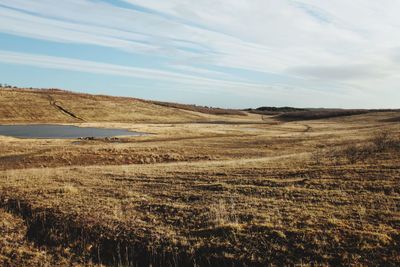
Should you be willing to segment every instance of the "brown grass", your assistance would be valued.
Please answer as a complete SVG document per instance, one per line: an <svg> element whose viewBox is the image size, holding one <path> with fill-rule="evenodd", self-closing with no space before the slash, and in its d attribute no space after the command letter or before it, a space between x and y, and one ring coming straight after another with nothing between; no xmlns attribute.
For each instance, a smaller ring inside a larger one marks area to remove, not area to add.
<svg viewBox="0 0 400 267"><path fill-rule="evenodd" d="M140 123L135 124L120 122L101 123L102 126L134 129L141 132L149 132L153 135L112 140L35 140L0 137L0 206L13 214L2 215L2 221L18 220L19 238L10 233L3 235L31 251L38 249L50 255L80 263L94 262L110 266L232 266L301 265L349 265L396 266L400 264L400 206L400 152L397 147L400 133L400 125L383 121L388 118L399 116L397 112L381 112L324 120L278 123L269 117L260 125L261 117L253 114L246 117L246 125L240 116L233 118L220 116L231 123ZM13 262L8 251L0 249L0 256L15 265L36 266L37 257L29 257ZM84 126L99 126L99 122L75 123ZM14 250L12 243L8 242L2 248Z"/></svg>
<svg viewBox="0 0 400 267"><path fill-rule="evenodd" d="M199 111L203 112L206 108L197 108L189 109L184 106L180 107L156 104L150 101L132 98L114 97L98 95L81 94L60 90L15 89L0 88L0 123L22 123L26 122L39 123L49 123L53 122L64 123L73 123L85 121L92 122L136 122L157 123L180 122L192 122L213 120L217 119L212 117L207 114L199 113ZM219 109L210 109L210 114L226 114L226 112L211 112ZM231 111L230 115L243 115L243 112L235 112Z"/></svg>
<svg viewBox="0 0 400 267"><path fill-rule="evenodd" d="M318 149L312 153L311 157L317 165L328 160L337 164L341 164L339 162L344 160L351 164L354 164L358 162L367 162L372 163L380 159L380 158L400 154L400 137L388 131L378 131L367 140L360 143L351 143L344 146L323 151Z"/></svg>
<svg viewBox="0 0 400 267"><path fill-rule="evenodd" d="M26 238L30 234L24 220L0 208L0 266L40 266L44 267L59 266L101 266L86 261L83 259L76 258L68 249L60 247L53 247L51 251L37 246Z"/></svg>

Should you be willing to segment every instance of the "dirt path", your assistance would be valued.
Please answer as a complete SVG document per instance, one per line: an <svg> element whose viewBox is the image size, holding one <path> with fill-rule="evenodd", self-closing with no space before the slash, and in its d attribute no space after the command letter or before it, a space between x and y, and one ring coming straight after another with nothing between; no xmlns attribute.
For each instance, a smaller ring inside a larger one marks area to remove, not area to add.
<svg viewBox="0 0 400 267"><path fill-rule="evenodd" d="M84 120L73 113L74 112L69 111L61 106L61 105L57 103L51 95L48 95L50 105L51 105L61 112L62 113L66 115L75 119L77 119L81 121L85 121Z"/></svg>

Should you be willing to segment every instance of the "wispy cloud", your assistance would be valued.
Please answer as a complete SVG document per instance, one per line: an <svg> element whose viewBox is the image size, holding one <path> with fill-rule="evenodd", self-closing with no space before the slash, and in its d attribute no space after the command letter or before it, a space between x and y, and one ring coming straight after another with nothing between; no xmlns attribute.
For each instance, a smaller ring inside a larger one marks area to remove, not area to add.
<svg viewBox="0 0 400 267"><path fill-rule="evenodd" d="M388 75L384 69L376 68L375 66L363 65L341 65L337 66L300 66L288 69L288 72L298 75L328 81L332 81L355 80L369 80L370 78L383 77Z"/></svg>
<svg viewBox="0 0 400 267"><path fill-rule="evenodd" d="M118 0L125 5L99 0L71 0L59 1L56 6L52 0L27 1L23 0L2 0L0 4L0 32L54 42L94 45L131 53L159 57L171 62L161 66L156 66L143 72L122 66L90 66L100 74L105 68L108 74L140 76L149 79L172 79L176 82L213 82L225 90L229 85L232 90L245 85L251 88L271 93L271 88L282 90L288 86L302 93L308 84L314 86L317 78L321 90L328 94L333 93L325 88L342 88L341 93L345 90L364 88L364 92L372 94L377 86L384 85L381 90L390 92L398 83L399 58L391 52L400 46L400 20L398 16L400 2L388 0L376 1L370 0L349 2L344 0L331 1L307 0L201 0L195 1L173 0ZM289 82L283 85L275 82L263 85L249 76L237 77L229 73L229 68L241 69L247 72L272 73L303 80L301 86ZM167 69L168 74L159 75L158 69ZM221 74L212 69L220 69ZM243 79L249 80L240 84Z"/></svg>
<svg viewBox="0 0 400 267"><path fill-rule="evenodd" d="M146 68L141 68L104 63L92 61L41 55L36 55L25 53L9 52L11 51L0 50L0 62L38 67L43 68L55 69L90 73L110 75L123 76L144 79L155 79L158 81L171 82L205 90L210 87L213 90L227 90L235 88L245 88L253 93L256 92L260 93L264 92L263 89L269 88L265 85L245 82L225 80L220 79L204 78L192 75Z"/></svg>

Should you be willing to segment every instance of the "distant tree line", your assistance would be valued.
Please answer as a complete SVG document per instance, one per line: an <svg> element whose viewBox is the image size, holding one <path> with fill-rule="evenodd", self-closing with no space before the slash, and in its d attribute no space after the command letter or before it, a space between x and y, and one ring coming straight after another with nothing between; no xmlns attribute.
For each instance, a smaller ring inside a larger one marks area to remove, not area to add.
<svg viewBox="0 0 400 267"><path fill-rule="evenodd" d="M9 88L16 89L20 88L18 86L14 86L6 83L0 83L0 88ZM29 87L28 89L34 89L33 87Z"/></svg>
<svg viewBox="0 0 400 267"><path fill-rule="evenodd" d="M3 88L19 88L17 86L13 86L5 83L4 84L0 83L0 87Z"/></svg>

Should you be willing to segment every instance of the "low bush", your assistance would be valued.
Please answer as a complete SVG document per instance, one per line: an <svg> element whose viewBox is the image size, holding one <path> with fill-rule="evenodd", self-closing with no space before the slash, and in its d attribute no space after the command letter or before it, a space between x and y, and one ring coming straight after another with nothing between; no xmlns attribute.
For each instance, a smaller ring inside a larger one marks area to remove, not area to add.
<svg viewBox="0 0 400 267"><path fill-rule="evenodd" d="M364 143L360 144L350 144L346 146L339 149L332 149L325 151L318 149L313 152L311 156L311 160L314 164L318 165L326 161L335 162L333 163L338 164L344 161L353 164L371 159L375 159L378 155L386 153L400 153L400 138L392 133L382 131L375 134L368 140Z"/></svg>
<svg viewBox="0 0 400 267"><path fill-rule="evenodd" d="M315 120L319 119L332 118L336 117L347 116L358 115L368 113L368 110L347 110L333 109L335 110L327 109L328 110L322 109L315 109L317 110L298 111L285 113L277 116L277 119L284 121L310 120Z"/></svg>
<svg viewBox="0 0 400 267"><path fill-rule="evenodd" d="M245 115L247 114L240 110L232 109L228 109L211 107L194 105L186 104L173 103L156 101L150 101L151 103L162 106L175 108L180 109L197 112L208 114L217 115L234 115L247 116Z"/></svg>

